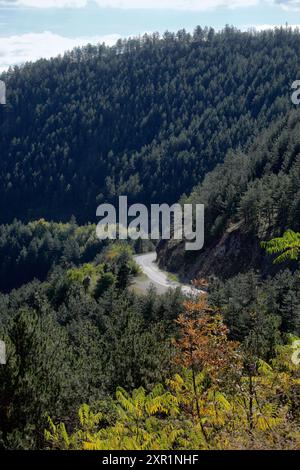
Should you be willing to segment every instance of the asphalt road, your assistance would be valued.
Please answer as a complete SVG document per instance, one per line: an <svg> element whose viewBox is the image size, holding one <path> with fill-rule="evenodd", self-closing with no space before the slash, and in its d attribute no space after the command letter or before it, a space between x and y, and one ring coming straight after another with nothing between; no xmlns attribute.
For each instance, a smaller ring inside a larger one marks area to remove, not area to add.
<svg viewBox="0 0 300 470"><path fill-rule="evenodd" d="M156 262L157 256L156 252L152 252L146 254L135 256L135 260L141 269L146 278L145 280L141 280L137 279L136 283L135 283L139 290L144 290L146 291L151 284L156 288L159 293L163 293L168 291L168 289L175 289L180 288L183 293L190 296L197 296L201 292L192 286L179 283L168 278L167 274L159 268Z"/></svg>

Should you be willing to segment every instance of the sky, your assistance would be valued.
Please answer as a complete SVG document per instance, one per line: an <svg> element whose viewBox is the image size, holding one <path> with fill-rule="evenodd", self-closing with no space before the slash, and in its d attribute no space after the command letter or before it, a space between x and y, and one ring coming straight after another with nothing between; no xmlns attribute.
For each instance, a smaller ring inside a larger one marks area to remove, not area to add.
<svg viewBox="0 0 300 470"><path fill-rule="evenodd" d="M292 26L300 26L300 0L0 0L0 72L6 70L9 66L18 65L28 61L52 57L78 46L90 43L104 42L112 46L118 39L153 32L176 31L183 28L191 32L196 25L209 26L220 29L227 24L232 25L244 30L253 27L260 29L288 24Z"/></svg>

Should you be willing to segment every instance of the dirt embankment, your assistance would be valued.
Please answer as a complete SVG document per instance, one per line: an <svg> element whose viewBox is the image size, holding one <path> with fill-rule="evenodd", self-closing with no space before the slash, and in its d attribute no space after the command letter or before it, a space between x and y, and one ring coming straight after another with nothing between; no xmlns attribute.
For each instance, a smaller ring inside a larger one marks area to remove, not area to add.
<svg viewBox="0 0 300 470"><path fill-rule="evenodd" d="M226 279L238 274L248 271L252 269L260 271L263 276L276 272L277 268L273 266L272 261L269 257L265 255L261 247L258 238L245 232L240 224L236 224L229 227L218 240L210 245L205 245L201 251L197 252L188 252L184 250L184 243L172 241L168 242L161 242L158 246L158 261L160 268L172 272L176 272L184 282L194 279L217 277L222 279Z"/></svg>

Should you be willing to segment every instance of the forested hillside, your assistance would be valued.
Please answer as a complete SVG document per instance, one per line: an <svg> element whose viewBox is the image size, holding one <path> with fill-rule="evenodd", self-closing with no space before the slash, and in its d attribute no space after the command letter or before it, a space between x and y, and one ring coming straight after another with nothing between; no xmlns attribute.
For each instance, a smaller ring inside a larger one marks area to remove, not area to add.
<svg viewBox="0 0 300 470"><path fill-rule="evenodd" d="M118 42L113 48L89 45L57 58L24 65L2 75L8 88L7 107L0 107L0 341L6 342L6 364L0 364L0 449L167 450L300 449L300 395L299 350L300 324L300 113L291 102L291 83L298 77L300 57L300 33L286 28L260 33L243 33L227 27L223 32L197 28L192 36L183 31ZM199 253L184 252L183 244L173 240L158 243L159 264L207 289L190 299L178 288L159 296L153 287L139 294L132 286L134 278L141 273L133 254L154 249L151 241L99 241L96 236L96 206L102 202L114 202L119 195L128 195L129 202L189 202L205 204L205 248Z"/></svg>
<svg viewBox="0 0 300 470"><path fill-rule="evenodd" d="M182 201L205 204L205 221L206 239L204 250L192 258L179 242L162 243L160 247L160 264L176 272L181 269L182 274L198 277L205 276L227 277L254 269L258 269L266 274L273 270L270 257L264 257L260 246L260 242L282 234L286 229L300 230L300 193L299 189L300 167L300 112L294 109L273 123L256 138L247 151L229 152L224 163L219 165L205 177L203 183L196 187L190 196Z"/></svg>
<svg viewBox="0 0 300 470"><path fill-rule="evenodd" d="M220 33L198 27L192 35L180 30L177 34L167 33L161 38L157 35L118 42L115 47L88 46L52 60L42 60L10 71L2 76L8 86L7 108L1 108L0 131L1 160L0 181L0 216L2 222L11 222L15 217L24 221L41 217L67 222L73 214L79 222L94 221L96 207L101 201L113 200L120 194L127 194L131 199L147 203L176 202L183 193L188 194L216 164L223 161L229 149L245 148L258 132L290 108L290 86L297 76L300 58L300 34L287 29L258 33L243 33L228 27Z"/></svg>

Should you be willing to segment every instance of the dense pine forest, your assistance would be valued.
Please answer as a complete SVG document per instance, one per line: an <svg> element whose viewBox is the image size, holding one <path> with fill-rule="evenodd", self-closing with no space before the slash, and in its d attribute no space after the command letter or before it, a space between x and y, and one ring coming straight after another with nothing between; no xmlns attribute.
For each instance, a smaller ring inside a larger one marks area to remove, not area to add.
<svg viewBox="0 0 300 470"><path fill-rule="evenodd" d="M73 214L80 223L94 221L97 204L106 201L114 201L119 194L126 194L134 201L138 200L144 203L176 202L184 193L188 194L216 164L222 162L229 149L245 149L258 133L291 108L291 85L298 75L300 58L299 33L283 29L256 34L242 33L228 27L220 34L211 29L196 28L193 36L181 30L176 34L166 33L162 39L157 35L119 42L112 48L91 45L50 61L42 60L8 72L1 77L7 84L7 107L1 110L0 142L1 146L0 199L0 217L2 222L11 222L15 218L27 221L41 217L58 221L68 221Z"/></svg>
<svg viewBox="0 0 300 470"><path fill-rule="evenodd" d="M7 363L0 366L0 449L159 450L300 449L300 375L298 351L295 347L300 336L300 112L291 101L291 85L300 75L300 32L285 28L259 33L244 33L227 26L222 32L197 27L192 35L184 31L120 41L113 47L88 45L51 60L42 60L11 69L0 77L7 85L7 106L0 108L0 339L6 343ZM154 249L152 243L99 241L96 236L96 207L103 202L116 202L118 195L128 195L130 202L155 203L205 203L205 248L197 254L184 251L183 244L174 240L157 243L159 265L207 290L196 298L188 298L178 289L159 295L152 286L145 294L134 291L133 280L141 274L133 255Z"/></svg>
<svg viewBox="0 0 300 470"><path fill-rule="evenodd" d="M292 108L289 112L277 119L258 135L246 151L228 151L224 163L218 165L213 171L208 173L201 184L194 188L190 196L182 198L182 203L204 203L206 208L205 217L206 242L205 249L196 256L184 251L183 246L173 241L168 244L162 243L160 247L160 262L170 270L181 271L183 276L187 275L201 277L214 276L226 278L241 272L245 273L251 268L260 270L263 275L274 273L275 269L272 265L270 257L264 256L259 243L275 236L279 236L286 230L290 229L300 231L300 192L299 188L300 168L299 154L300 150L300 111Z"/></svg>

